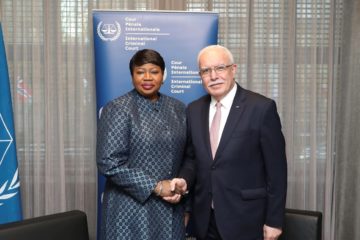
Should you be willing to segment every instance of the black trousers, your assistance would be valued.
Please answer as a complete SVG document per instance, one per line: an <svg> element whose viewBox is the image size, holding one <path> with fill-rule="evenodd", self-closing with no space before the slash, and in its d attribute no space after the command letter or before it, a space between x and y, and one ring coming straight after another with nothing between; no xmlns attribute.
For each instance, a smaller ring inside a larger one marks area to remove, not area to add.
<svg viewBox="0 0 360 240"><path fill-rule="evenodd" d="M197 240L222 240L221 236L218 230L215 218L214 210L212 208L211 212L209 224L206 236L205 238L197 238ZM254 239L255 240L263 240L263 237L262 237Z"/></svg>
<svg viewBox="0 0 360 240"><path fill-rule="evenodd" d="M218 230L215 218L214 211L212 208L211 212L209 224L207 232L206 237L202 239L198 239L201 240L222 240L221 236Z"/></svg>

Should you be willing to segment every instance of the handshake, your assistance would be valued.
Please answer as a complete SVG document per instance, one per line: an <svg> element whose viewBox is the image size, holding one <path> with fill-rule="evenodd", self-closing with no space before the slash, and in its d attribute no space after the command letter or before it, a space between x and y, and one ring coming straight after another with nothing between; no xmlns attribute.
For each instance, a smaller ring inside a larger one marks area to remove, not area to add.
<svg viewBox="0 0 360 240"><path fill-rule="evenodd" d="M175 178L171 180L163 180L158 182L154 190L155 194L160 197L164 200L170 203L178 203L181 199L182 196L187 194L188 193L186 181L182 178Z"/></svg>

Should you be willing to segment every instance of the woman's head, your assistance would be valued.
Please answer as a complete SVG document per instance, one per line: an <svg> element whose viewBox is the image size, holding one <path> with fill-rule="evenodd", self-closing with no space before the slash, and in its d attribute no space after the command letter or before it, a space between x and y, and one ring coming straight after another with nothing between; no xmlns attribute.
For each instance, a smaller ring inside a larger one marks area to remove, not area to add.
<svg viewBox="0 0 360 240"><path fill-rule="evenodd" d="M129 63L130 72L133 77L134 69L137 65L138 67L143 65L149 63L159 66L162 71L162 75L164 73L165 69L165 63L162 57L157 51L150 49L144 49L136 52L131 59Z"/></svg>
<svg viewBox="0 0 360 240"><path fill-rule="evenodd" d="M135 88L140 94L152 101L158 100L158 93L160 88L163 82L163 77L165 69L165 65L164 61L162 57L159 53L154 50L148 49L144 49L135 53L130 61L129 65L132 78L133 84Z"/></svg>

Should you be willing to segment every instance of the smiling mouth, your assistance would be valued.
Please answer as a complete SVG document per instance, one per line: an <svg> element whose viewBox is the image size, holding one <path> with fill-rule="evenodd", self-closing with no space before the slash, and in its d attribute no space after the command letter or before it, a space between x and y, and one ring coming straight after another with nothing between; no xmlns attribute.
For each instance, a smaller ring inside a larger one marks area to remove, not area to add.
<svg viewBox="0 0 360 240"><path fill-rule="evenodd" d="M224 83L226 81L222 80L217 80L213 82L210 82L208 85L208 87L211 87L219 85Z"/></svg>
<svg viewBox="0 0 360 240"><path fill-rule="evenodd" d="M144 84L142 85L141 85L143 89L148 90L152 89L154 85L150 84Z"/></svg>

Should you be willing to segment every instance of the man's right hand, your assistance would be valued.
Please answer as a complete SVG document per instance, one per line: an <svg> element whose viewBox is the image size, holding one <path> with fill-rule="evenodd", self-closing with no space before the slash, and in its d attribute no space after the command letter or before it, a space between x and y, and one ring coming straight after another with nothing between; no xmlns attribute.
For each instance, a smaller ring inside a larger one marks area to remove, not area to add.
<svg viewBox="0 0 360 240"><path fill-rule="evenodd" d="M188 193L187 188L187 184L185 180L186 179L180 178L175 178L171 180L170 185L171 191L172 191L179 194L184 195Z"/></svg>
<svg viewBox="0 0 360 240"><path fill-rule="evenodd" d="M187 194L187 185L185 180L181 178L175 178L170 181L170 191L174 194L171 196L164 196L163 199L164 200L171 203L177 203L181 200L181 196Z"/></svg>

